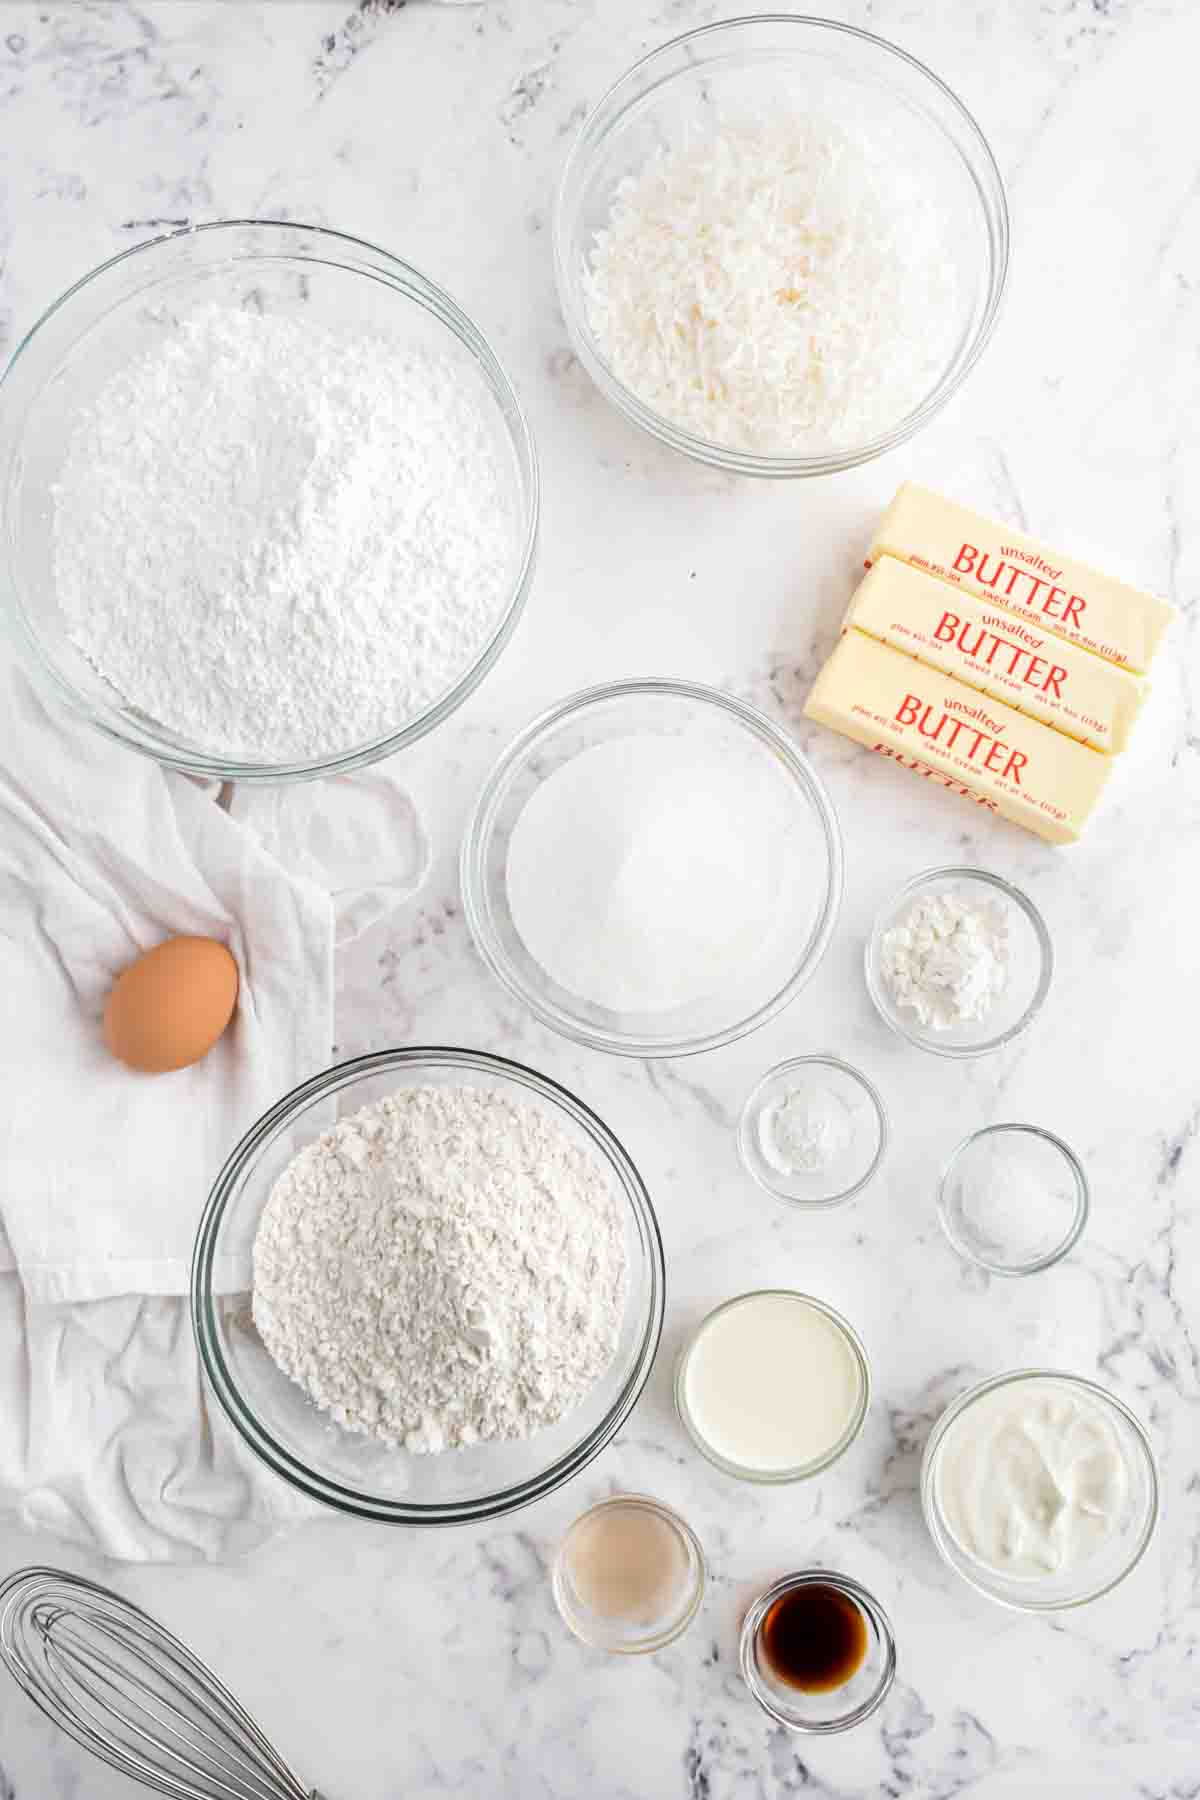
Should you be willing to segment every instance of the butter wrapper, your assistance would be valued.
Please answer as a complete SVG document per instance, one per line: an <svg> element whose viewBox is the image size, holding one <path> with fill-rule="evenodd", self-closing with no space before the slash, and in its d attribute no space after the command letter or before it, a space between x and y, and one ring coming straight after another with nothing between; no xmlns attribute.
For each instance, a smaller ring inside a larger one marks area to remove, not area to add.
<svg viewBox="0 0 1200 1800"><path fill-rule="evenodd" d="M857 741L936 786L950 790L1057 845L1076 841L1103 791L1113 760L852 627L841 639L812 688L804 709L807 716Z"/></svg>
<svg viewBox="0 0 1200 1800"><path fill-rule="evenodd" d="M950 592L946 584L914 566L884 555L870 569L852 599L845 624L905 652L1105 754L1125 749L1147 693L1145 681L1124 669L1114 666L1006 610L979 600L967 591Z"/></svg>
<svg viewBox="0 0 1200 1800"><path fill-rule="evenodd" d="M1109 662L1141 674L1148 670L1174 612L1165 601L1106 575L1043 544L1017 528L989 519L914 483L902 484L881 522L866 560L870 567L884 554L919 568L986 601L1021 615L1034 629L1044 629Z"/></svg>

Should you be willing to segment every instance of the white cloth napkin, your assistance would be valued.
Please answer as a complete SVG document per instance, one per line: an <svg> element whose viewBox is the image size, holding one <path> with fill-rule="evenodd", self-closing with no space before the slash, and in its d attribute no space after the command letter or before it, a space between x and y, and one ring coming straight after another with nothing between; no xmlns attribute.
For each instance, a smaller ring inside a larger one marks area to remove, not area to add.
<svg viewBox="0 0 1200 1800"><path fill-rule="evenodd" d="M421 885L429 849L409 797L383 772L297 788L240 790L228 813L216 803L215 788L166 772L44 703L0 655L0 1298L0 1510L35 1528L116 1558L187 1561L240 1553L286 1522L316 1510L251 1457L203 1388L185 1299L195 1227L214 1175L245 1129L289 1088L329 1063L333 1033L333 944L356 934ZM242 982L236 1021L216 1049L193 1069L160 1076L137 1076L111 1060L100 1035L101 1009L114 976L139 952L179 930L220 937L237 957ZM223 1288L243 1286L244 1269L217 1270Z"/></svg>
<svg viewBox="0 0 1200 1800"><path fill-rule="evenodd" d="M8 1027L0 1035L0 1085L8 1098L0 1129L1 1209L11 1253L29 1300L85 1300L120 1294L184 1294L196 1227L211 1181L243 1132L290 1087L328 1063L332 1037L332 900L315 883L287 872L197 784L119 747L72 718L51 718L22 675L9 665L0 674L0 973ZM241 985L234 1021L213 1051L190 1069L159 1075L135 1074L114 1060L101 1039L101 1015L115 976L140 953L180 931L225 941L238 962ZM223 1288L236 1282L236 1270L215 1274Z"/></svg>

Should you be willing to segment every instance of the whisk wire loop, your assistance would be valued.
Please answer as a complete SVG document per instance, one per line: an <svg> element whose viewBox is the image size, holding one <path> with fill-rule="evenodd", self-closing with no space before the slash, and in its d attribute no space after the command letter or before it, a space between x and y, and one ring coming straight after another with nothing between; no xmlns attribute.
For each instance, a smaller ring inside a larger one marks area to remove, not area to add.
<svg viewBox="0 0 1200 1800"><path fill-rule="evenodd" d="M0 1656L26 1694L53 1722L111 1766L174 1800L314 1800L241 1704L203 1662L143 1610L97 1584L53 1569L28 1569L0 1582Z"/></svg>

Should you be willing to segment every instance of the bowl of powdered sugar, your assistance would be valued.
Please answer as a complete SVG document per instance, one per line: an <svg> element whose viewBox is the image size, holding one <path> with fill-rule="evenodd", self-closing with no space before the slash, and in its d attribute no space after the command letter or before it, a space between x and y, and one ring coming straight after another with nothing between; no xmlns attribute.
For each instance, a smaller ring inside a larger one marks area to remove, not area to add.
<svg viewBox="0 0 1200 1800"><path fill-rule="evenodd" d="M664 1259L655 1213L637 1171L605 1124L567 1090L519 1064L470 1050L408 1048L371 1054L337 1066L287 1095L241 1141L214 1186L198 1235L192 1278L193 1321L205 1372L232 1423L254 1452L294 1487L342 1512L403 1524L451 1523L497 1516L545 1494L572 1477L608 1443L633 1408L654 1363L664 1308Z"/></svg>
<svg viewBox="0 0 1200 1800"><path fill-rule="evenodd" d="M288 779L349 770L399 750L447 717L484 677L512 632L530 580L538 507L536 463L528 427L509 380L477 328L435 284L385 251L334 232L275 222L222 222L154 240L110 261L66 293L29 333L0 385L0 487L5 511L3 601L30 674L107 734L172 766L225 779Z"/></svg>
<svg viewBox="0 0 1200 1800"><path fill-rule="evenodd" d="M703 462L748 475L798 477L831 473L881 455L919 430L958 388L988 342L1003 291L1009 254L1006 203L995 160L970 114L939 79L900 49L854 27L816 18L761 16L716 23L690 32L646 56L603 97L583 125L562 172L555 223L556 274L563 311L578 356L603 393L632 421L661 441Z"/></svg>

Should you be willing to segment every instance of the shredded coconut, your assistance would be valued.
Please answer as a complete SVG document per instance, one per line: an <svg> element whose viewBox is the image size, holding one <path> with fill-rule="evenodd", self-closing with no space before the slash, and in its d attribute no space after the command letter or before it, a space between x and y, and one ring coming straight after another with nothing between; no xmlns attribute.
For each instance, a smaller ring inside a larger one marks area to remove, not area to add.
<svg viewBox="0 0 1200 1800"><path fill-rule="evenodd" d="M882 936L879 964L883 981L896 1006L912 1010L922 1028L938 1031L985 1018L1006 988L1009 976L1007 908L999 900L978 900L967 893L949 891L917 898L899 922Z"/></svg>
<svg viewBox="0 0 1200 1800"><path fill-rule="evenodd" d="M516 541L511 472L488 394L458 362L363 331L212 305L201 307L112 377L76 422L54 491L54 565L58 598L73 642L129 703L204 748L272 760L298 759L357 747L398 730L454 684L481 651L497 622L511 586Z"/></svg>
<svg viewBox="0 0 1200 1800"><path fill-rule="evenodd" d="M540 1109L493 1089L424 1086L402 1090L357 1112L301 1151L282 1172L264 1209L254 1247L253 1319L274 1362L341 1425L423 1453L484 1441L523 1438L563 1417L604 1374L616 1353L625 1304L627 1261L620 1205L600 1164Z"/></svg>
<svg viewBox="0 0 1200 1800"><path fill-rule="evenodd" d="M606 227L596 233L584 285L588 319L600 349L619 379L649 407L707 441L760 453L811 453L863 444L898 424L924 400L953 355L958 327L957 283L944 240L944 219L893 153L818 116L781 115L764 121L726 122L712 135L655 153L640 170L617 183Z"/></svg>

